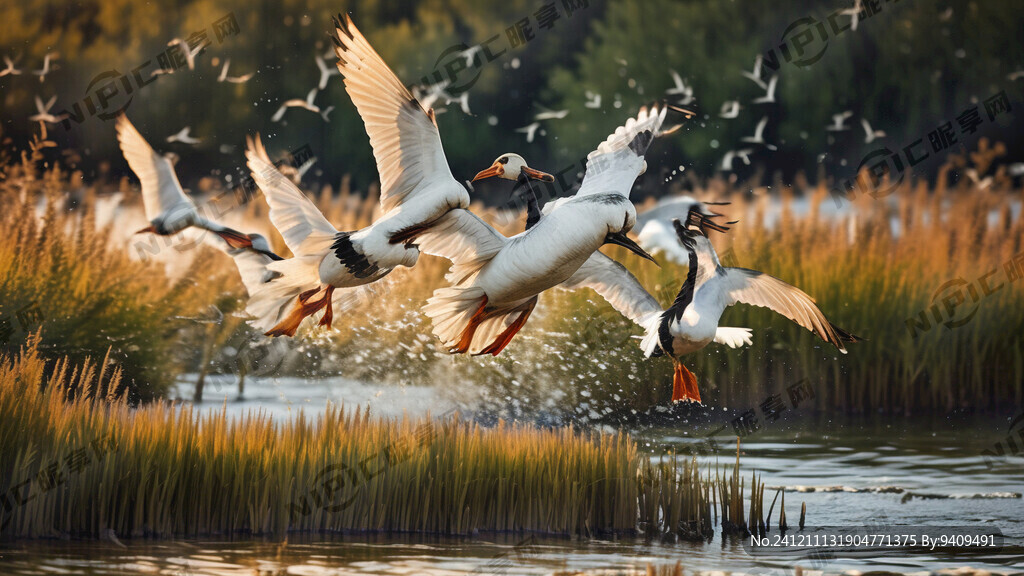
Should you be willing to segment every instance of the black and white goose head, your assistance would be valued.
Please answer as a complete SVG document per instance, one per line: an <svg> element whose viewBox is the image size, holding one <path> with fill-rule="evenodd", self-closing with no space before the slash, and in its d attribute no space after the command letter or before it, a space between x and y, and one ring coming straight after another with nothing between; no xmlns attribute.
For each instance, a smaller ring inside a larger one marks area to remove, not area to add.
<svg viewBox="0 0 1024 576"><path fill-rule="evenodd" d="M679 219L673 219L672 222L677 235L680 242L691 256L695 253L696 245L695 237L702 234L699 229L691 229L683 225Z"/></svg>
<svg viewBox="0 0 1024 576"><path fill-rule="evenodd" d="M508 180L516 181L522 178L538 180L546 182L554 182L553 176L544 172L530 168L523 157L514 153L505 153L498 157L488 168L477 173L472 181L495 177Z"/></svg>
<svg viewBox="0 0 1024 576"><path fill-rule="evenodd" d="M737 221L726 222L725 225L717 223L712 219L723 215L709 211L703 204L695 204L689 210L684 224L678 219L671 220L680 243L691 253L695 252L699 238L707 239L709 230L725 233L730 229L729 225L735 224Z"/></svg>

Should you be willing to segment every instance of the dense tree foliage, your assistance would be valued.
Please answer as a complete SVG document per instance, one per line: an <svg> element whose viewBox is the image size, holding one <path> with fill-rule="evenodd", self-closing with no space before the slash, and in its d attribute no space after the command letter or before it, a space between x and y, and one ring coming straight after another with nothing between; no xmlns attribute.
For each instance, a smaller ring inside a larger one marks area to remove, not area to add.
<svg viewBox="0 0 1024 576"><path fill-rule="evenodd" d="M245 165L241 152L244 135L261 131L272 149L282 152L308 144L319 159L320 180L335 185L344 174L352 174L356 188L364 189L377 178L367 136L338 76L315 99L320 106L336 106L328 124L307 110L290 110L281 124L270 120L283 100L305 97L320 79L314 56L329 52L332 13L348 11L405 83L415 84L460 58L453 46L487 43L474 68L452 75L451 92L468 86L471 115L465 115L454 101L438 119L455 176L466 179L504 151L518 150L537 167L553 172L571 167L625 117L673 86L672 69L692 88L697 118L687 123L683 132L652 150L653 173L661 175L681 165L701 176L720 170L724 152L741 147L762 117L770 118L764 136L778 151L753 146L752 167L736 162L739 171L753 171L758 164L787 172L812 171L820 160L836 175L855 166L874 145L865 145L861 118L888 134L884 144L896 149L928 136L931 130L1005 89L1014 108L958 144L988 133L1015 146L1014 119L1024 82L1007 76L1024 66L1024 15L1010 0L864 0L865 11L856 31L850 30L847 2L671 0L618 1L556 0L548 4L560 17L544 27L544 0L507 0L503 2L358 0L340 3L321 0L279 0L254 3L205 0L87 0L0 3L0 51L23 69L39 69L45 53L58 52L57 69L42 82L28 73L0 78L2 133L23 142L32 129L33 98L59 96L53 112L80 107L97 75L112 70L124 75L150 61L139 73L147 82L169 40L206 29L210 44L191 70L182 70L135 89L127 112L153 144L183 156L182 178L191 186L203 175L237 173ZM116 173L127 170L116 149L113 124L94 117L50 132L60 142L81 151L87 177L102 170L107 159ZM764 80L778 73L776 103L752 103L765 92L740 72L753 70L756 55L765 55ZM542 121L533 143L514 129L531 124L540 106L570 110L565 118ZM162 141L187 124L202 142L194 147ZM238 23L238 32L218 40L213 24L230 12ZM226 58L232 75L258 72L247 84L216 82ZM829 133L825 127L843 110L853 111L849 131ZM719 118L720 106L735 99L742 107L736 119ZM601 96L600 108L587 108L588 93ZM128 102L123 93L110 99L112 109ZM647 184L656 187L663 178L648 176ZM516 28L525 17L530 29ZM795 55L802 37L804 55Z"/></svg>

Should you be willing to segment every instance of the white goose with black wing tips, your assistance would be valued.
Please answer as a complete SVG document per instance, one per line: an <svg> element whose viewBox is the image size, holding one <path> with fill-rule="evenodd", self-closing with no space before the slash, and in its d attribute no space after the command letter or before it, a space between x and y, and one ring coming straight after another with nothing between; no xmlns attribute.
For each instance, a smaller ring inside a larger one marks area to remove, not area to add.
<svg viewBox="0 0 1024 576"><path fill-rule="evenodd" d="M680 362L679 357L700 350L713 341L733 348L751 344L749 328L719 327L718 323L725 308L739 303L768 308L790 319L846 353L845 343L860 341L857 337L832 324L816 305L814 299L798 288L762 272L741 268L722 267L707 235L707 230L722 228L710 221L712 216L705 216L695 209L690 211L685 225L677 220L673 223L680 241L689 253L689 268L686 280L671 306L663 312L646 320L646 333L640 345L647 356L670 355L675 366L673 382L673 401L701 402L696 377Z"/></svg>
<svg viewBox="0 0 1024 576"><path fill-rule="evenodd" d="M165 236L173 235L191 227L203 228L212 232L224 240L230 249L264 251L260 246L254 246L253 235L243 233L210 220L201 215L195 204L184 192L178 180L170 159L155 152L123 113L116 120L117 135L122 152L130 167L140 181L145 213L151 224L136 233L149 233Z"/></svg>
<svg viewBox="0 0 1024 576"><path fill-rule="evenodd" d="M249 169L256 184L263 192L270 209L269 213L271 224L280 232L293 257L269 262L261 262L244 255L235 258L250 295L246 310L255 319L249 322L269 336L293 335L305 318L324 310L319 324L330 327L333 320L335 290L354 288L380 280L398 265L412 266L418 258L418 250L401 245L371 263L365 255L354 250L351 236L371 230L372 226L356 233L339 232L297 187L274 166L266 161L262 144L258 137L248 140L246 155ZM266 271L260 272L258 264L262 264ZM262 280L247 281L249 277Z"/></svg>
<svg viewBox="0 0 1024 576"><path fill-rule="evenodd" d="M335 18L336 32L332 38L346 89L364 123L376 160L380 179L382 216L370 226L354 232L338 231L297 187L266 161L257 142L250 142L246 159L257 185L263 190L270 208L270 220L280 232L294 257L266 264L269 271L278 275L252 294L247 310L255 319L252 324L271 336L293 336L303 320L323 310L320 325L331 326L335 309L352 300L352 288L372 293L371 286L399 266L414 266L420 253L412 240L452 209L469 207L470 197L464 186L454 179L445 157L433 110L423 108L387 65L346 15Z"/></svg>
<svg viewBox="0 0 1024 576"><path fill-rule="evenodd" d="M636 118L631 118L588 156L586 175L576 195L547 204L543 217L525 232L512 238L506 238L469 211L455 209L415 240L423 252L448 258L453 264L447 278L453 285L436 291L423 310L432 320L434 333L452 353L489 354L498 355L524 325L535 306L540 293L570 279L604 243L622 244L641 256L653 259L625 234L635 225L636 215L629 193L635 180L646 168L644 154L655 136L659 134L668 108L642 109ZM503 155L477 178L501 175L512 161Z"/></svg>

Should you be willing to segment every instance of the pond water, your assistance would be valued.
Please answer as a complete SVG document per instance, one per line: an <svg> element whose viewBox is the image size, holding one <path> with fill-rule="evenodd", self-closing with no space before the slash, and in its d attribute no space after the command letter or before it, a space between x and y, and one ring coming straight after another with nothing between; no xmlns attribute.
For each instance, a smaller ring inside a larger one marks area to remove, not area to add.
<svg viewBox="0 0 1024 576"><path fill-rule="evenodd" d="M790 535L825 534L825 526L902 534L926 531L1002 533L1002 548L971 552L887 550L867 554L837 553L834 558L796 554L752 554L748 539L717 535L708 543L645 541L636 539L582 540L482 534L466 539L409 536L363 537L349 536L291 537L286 545L264 541L91 542L43 541L0 544L0 574L338 575L361 574L427 575L550 574L557 572L614 573L681 561L687 574L718 571L746 574L793 575L798 564L808 573L878 572L925 573L968 566L1005 574L1024 572L1024 455L989 461L981 453L1006 436L1011 418L956 415L944 418L881 417L852 419L809 418L793 413L742 438L740 462L747 476L755 469L767 484L765 503L768 507L778 487L784 489ZM257 379L247 385L245 402L236 402L230 378L223 379L219 399L209 384L205 407L218 410L226 404L232 413L260 406L283 419L301 405L310 413L322 408L327 399L365 405L381 415L445 411L450 406L429 389L375 386L342 380L304 382L300 379ZM736 437L727 414L699 424L645 429L635 433L640 446L655 453L670 445L682 453L700 444L705 450L698 456L703 468L732 465ZM807 505L807 524L803 532L796 529L802 503ZM715 451L707 451L707 433L719 429ZM777 525L778 503L771 522ZM191 389L183 382L182 396Z"/></svg>

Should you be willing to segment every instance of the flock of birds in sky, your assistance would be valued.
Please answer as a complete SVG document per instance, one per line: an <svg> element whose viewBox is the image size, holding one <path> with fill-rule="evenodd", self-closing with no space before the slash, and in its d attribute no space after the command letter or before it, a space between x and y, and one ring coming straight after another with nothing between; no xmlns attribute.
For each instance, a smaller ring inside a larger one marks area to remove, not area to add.
<svg viewBox="0 0 1024 576"><path fill-rule="evenodd" d="M320 75L316 86L303 96L283 101L270 119L274 122L286 122L285 115L292 109L302 109L319 115L326 123L335 106L322 106L316 103L317 96L327 87L329 79L340 74L338 68L328 65L327 59L334 57L333 51L313 57ZM779 146L766 140L765 134L770 116L762 113L752 135L740 138L740 146L724 152L718 169L724 172L735 172L738 161L747 166L752 165L752 155L761 150L777 151ZM433 109L436 115L444 113L449 105L456 104L463 113L471 115L468 90L455 95L448 92L448 80L430 85L412 85L412 93L425 109ZM777 103L776 94L779 77L778 73L766 78L762 55L757 55L752 70L741 70L742 75L765 93L748 103L750 108ZM527 143L533 143L537 136L545 136L544 123L567 118L569 109L553 110L536 103L537 110L529 124L513 129L523 135ZM688 106L695 102L694 85L671 68L668 72L673 85L664 92L667 101L678 106ZM5 68L0 71L0 77L26 73L37 76L42 83L53 68L50 63L60 56L56 53L47 53L40 69L32 70L19 70L9 56L4 56ZM855 115L852 110L844 110L833 115L831 124L824 126L829 144L833 144L835 135L855 129L847 122ZM56 124L67 118L52 113L56 95L45 102L37 96L35 100L37 112L28 119L34 122ZM190 46L183 38L173 38L166 45L180 47L188 70L195 70L197 57L205 45ZM746 108L738 99L723 101L718 113L719 119L736 120ZM238 76L229 76L231 61L225 58L217 78L217 82L246 83L257 73L251 72ZM869 145L887 136L885 131L875 129L867 118L859 118L859 125L863 132L864 143ZM862 0L855 0L854 5L839 14L850 18L850 30L856 31L864 8ZM483 45L474 45L458 53L456 57L464 58L466 68L474 67ZM166 141L192 145L199 144L201 139L189 136L189 126L177 134L169 136ZM584 108L601 109L603 100L601 94L586 90ZM1008 74L1010 82L1024 77L1024 69ZM158 68L151 75L173 74L177 70ZM943 21L948 21L953 15L951 8L939 15ZM223 145L219 149L226 154L233 153L235 146ZM620 108L622 103L617 94L613 108ZM497 117L489 116L488 123L496 125ZM820 163L828 154L823 152L816 157ZM511 62L514 68L520 65L517 57ZM802 132L800 137L807 138L807 132ZM979 180L972 178L976 184L982 184ZM711 147L719 146L716 140Z"/></svg>
<svg viewBox="0 0 1024 576"><path fill-rule="evenodd" d="M679 359L714 342L734 348L752 343L750 328L717 326L724 308L739 303L766 307L794 321L845 353L845 345L858 338L828 322L810 295L763 272L722 266L708 237L711 232L727 233L728 225L718 223L710 204L694 203L672 224L678 241L688 255L688 274L675 301L665 310L626 268L598 250L605 244L617 244L653 262L654 258L628 236L638 219L629 194L636 178L647 170L645 154L655 140L670 134L680 126L666 127L668 113L692 116L687 110L663 103L643 108L589 153L584 180L575 194L540 206L530 182L554 180L551 175L530 166L521 155L506 152L472 179L498 178L519 183L528 191L526 230L512 237L504 236L470 210L470 186L455 178L445 157L432 103L446 96L439 91L413 94L381 58L348 16L337 16L333 36L337 70L369 136L380 177L380 216L370 225L358 231L338 231L297 187L295 181L272 164L258 135L247 142L247 166L269 205L269 217L291 253L290 258L275 254L264 236L237 231L205 218L179 184L171 160L155 151L123 113L115 124L121 150L140 183L149 226L138 232L169 236L194 226L213 232L236 263L248 294L249 322L268 336L294 336L306 319L330 329L337 313L378 294L385 279L395 268L415 266L421 252L450 260L446 286L436 289L422 310L431 320L433 333L452 354L498 355L525 325L542 293L553 288L594 290L645 332L640 345L647 357L668 356L674 364L672 401L701 402L697 379ZM298 105L328 115L313 103L319 86ZM186 128L171 138L186 143L194 139ZM560 111L543 111L544 119L559 118ZM677 84L680 96L690 97L681 79ZM322 68L321 85L331 75Z"/></svg>

